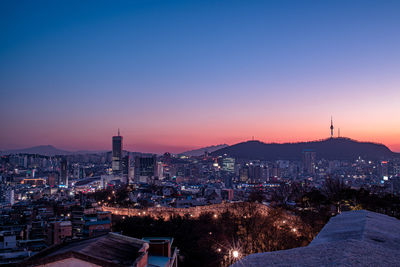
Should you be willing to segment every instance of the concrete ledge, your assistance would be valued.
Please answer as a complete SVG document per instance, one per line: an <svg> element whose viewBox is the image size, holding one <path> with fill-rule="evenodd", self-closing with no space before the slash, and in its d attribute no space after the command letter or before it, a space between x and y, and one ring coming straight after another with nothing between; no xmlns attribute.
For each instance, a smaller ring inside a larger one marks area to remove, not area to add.
<svg viewBox="0 0 400 267"><path fill-rule="evenodd" d="M400 221L395 218L372 212L362 210L358 211L345 212L331 219L312 242L307 247L303 247L287 250L272 252L252 254L235 263L233 266L237 267L242 266L400 266Z"/></svg>

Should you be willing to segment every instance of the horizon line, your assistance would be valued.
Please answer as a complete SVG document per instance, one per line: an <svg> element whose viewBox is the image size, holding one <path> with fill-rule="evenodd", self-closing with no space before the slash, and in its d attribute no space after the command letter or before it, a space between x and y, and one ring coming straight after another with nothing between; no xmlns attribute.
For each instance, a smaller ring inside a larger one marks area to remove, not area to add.
<svg viewBox="0 0 400 267"><path fill-rule="evenodd" d="M266 144L286 144L307 143L323 141L334 139L346 139L354 141L361 143L368 143L380 145L384 145L386 147L391 151L395 153L400 153L400 150L393 150L387 145L381 142L366 141L362 141L348 137L341 136L339 137L330 137L324 138L305 141L290 142L266 142L259 139L250 139L239 142L232 144L223 143L214 145L196 146L193 147L181 152L171 152L167 151L161 152L153 152L137 151L122 149L131 153L143 153L162 154L167 153L176 154L180 154L191 151L205 148L210 147L224 145L231 146L236 145L241 143L252 142L258 142ZM12 150L21 150L34 148L39 147L44 147L48 146L71 153L81 152L79 151L85 152L102 153L111 151L113 149L84 149L72 150L63 148L55 145L49 144L42 144L40 145L35 145L27 147L6 149L0 149L0 152L6 152Z"/></svg>

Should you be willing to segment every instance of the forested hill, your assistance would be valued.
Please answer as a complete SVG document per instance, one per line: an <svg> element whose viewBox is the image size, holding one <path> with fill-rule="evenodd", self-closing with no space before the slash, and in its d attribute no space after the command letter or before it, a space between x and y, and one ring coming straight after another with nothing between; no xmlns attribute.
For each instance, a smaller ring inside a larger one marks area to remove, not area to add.
<svg viewBox="0 0 400 267"><path fill-rule="evenodd" d="M367 142L360 142L347 138L331 138L319 141L292 143L285 143L281 144L275 143L265 143L258 141L249 141L240 143L220 149L212 153L212 155L217 156L226 154L227 155L235 158L248 159L271 160L285 159L288 160L301 160L303 151L308 150L312 150L316 152L317 158L322 158L330 160L336 159L341 160L351 160L360 157L367 159L383 160L397 157L400 158L400 153L392 152L389 148L382 144Z"/></svg>

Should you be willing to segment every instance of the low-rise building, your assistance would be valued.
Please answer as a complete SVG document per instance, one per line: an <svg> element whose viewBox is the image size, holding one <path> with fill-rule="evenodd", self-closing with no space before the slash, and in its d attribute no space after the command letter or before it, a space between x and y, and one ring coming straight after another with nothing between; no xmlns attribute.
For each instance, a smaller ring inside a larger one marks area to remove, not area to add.
<svg viewBox="0 0 400 267"><path fill-rule="evenodd" d="M53 246L31 257L20 265L23 266L45 266L49 267L68 266L92 267L99 266L131 266L144 267L148 266L148 251L149 245L146 241L121 235L116 233L110 233L92 238L80 240Z"/></svg>

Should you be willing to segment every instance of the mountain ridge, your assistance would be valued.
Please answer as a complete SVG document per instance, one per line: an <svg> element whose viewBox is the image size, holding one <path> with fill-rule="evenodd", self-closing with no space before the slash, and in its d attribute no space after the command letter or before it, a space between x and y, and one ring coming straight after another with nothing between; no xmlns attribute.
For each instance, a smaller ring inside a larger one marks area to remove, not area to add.
<svg viewBox="0 0 400 267"><path fill-rule="evenodd" d="M55 146L51 145L37 145L39 146L27 147L29 148L13 149L1 151L0 152L1 155L16 154L36 154L46 156L66 155L81 154L88 154L103 153L100 151L86 151L82 150L78 151L70 151L57 148Z"/></svg>
<svg viewBox="0 0 400 267"><path fill-rule="evenodd" d="M218 145L214 145L191 150L180 153L178 153L178 155L193 156L199 156L203 155L206 151L210 153L214 152L215 151L229 146L226 144L220 144Z"/></svg>
<svg viewBox="0 0 400 267"><path fill-rule="evenodd" d="M320 140L304 142L288 143L264 143L260 141L248 141L240 143L224 148L218 150L212 153L213 156L221 156L225 154L232 157L244 159L273 160L285 159L288 160L301 160L302 156L302 152L306 149L310 149L316 152L317 158L345 160L355 159L359 157L371 159L387 159L396 157L400 157L400 153L392 152L386 145L370 142L362 142L343 137L337 138L331 138Z"/></svg>

